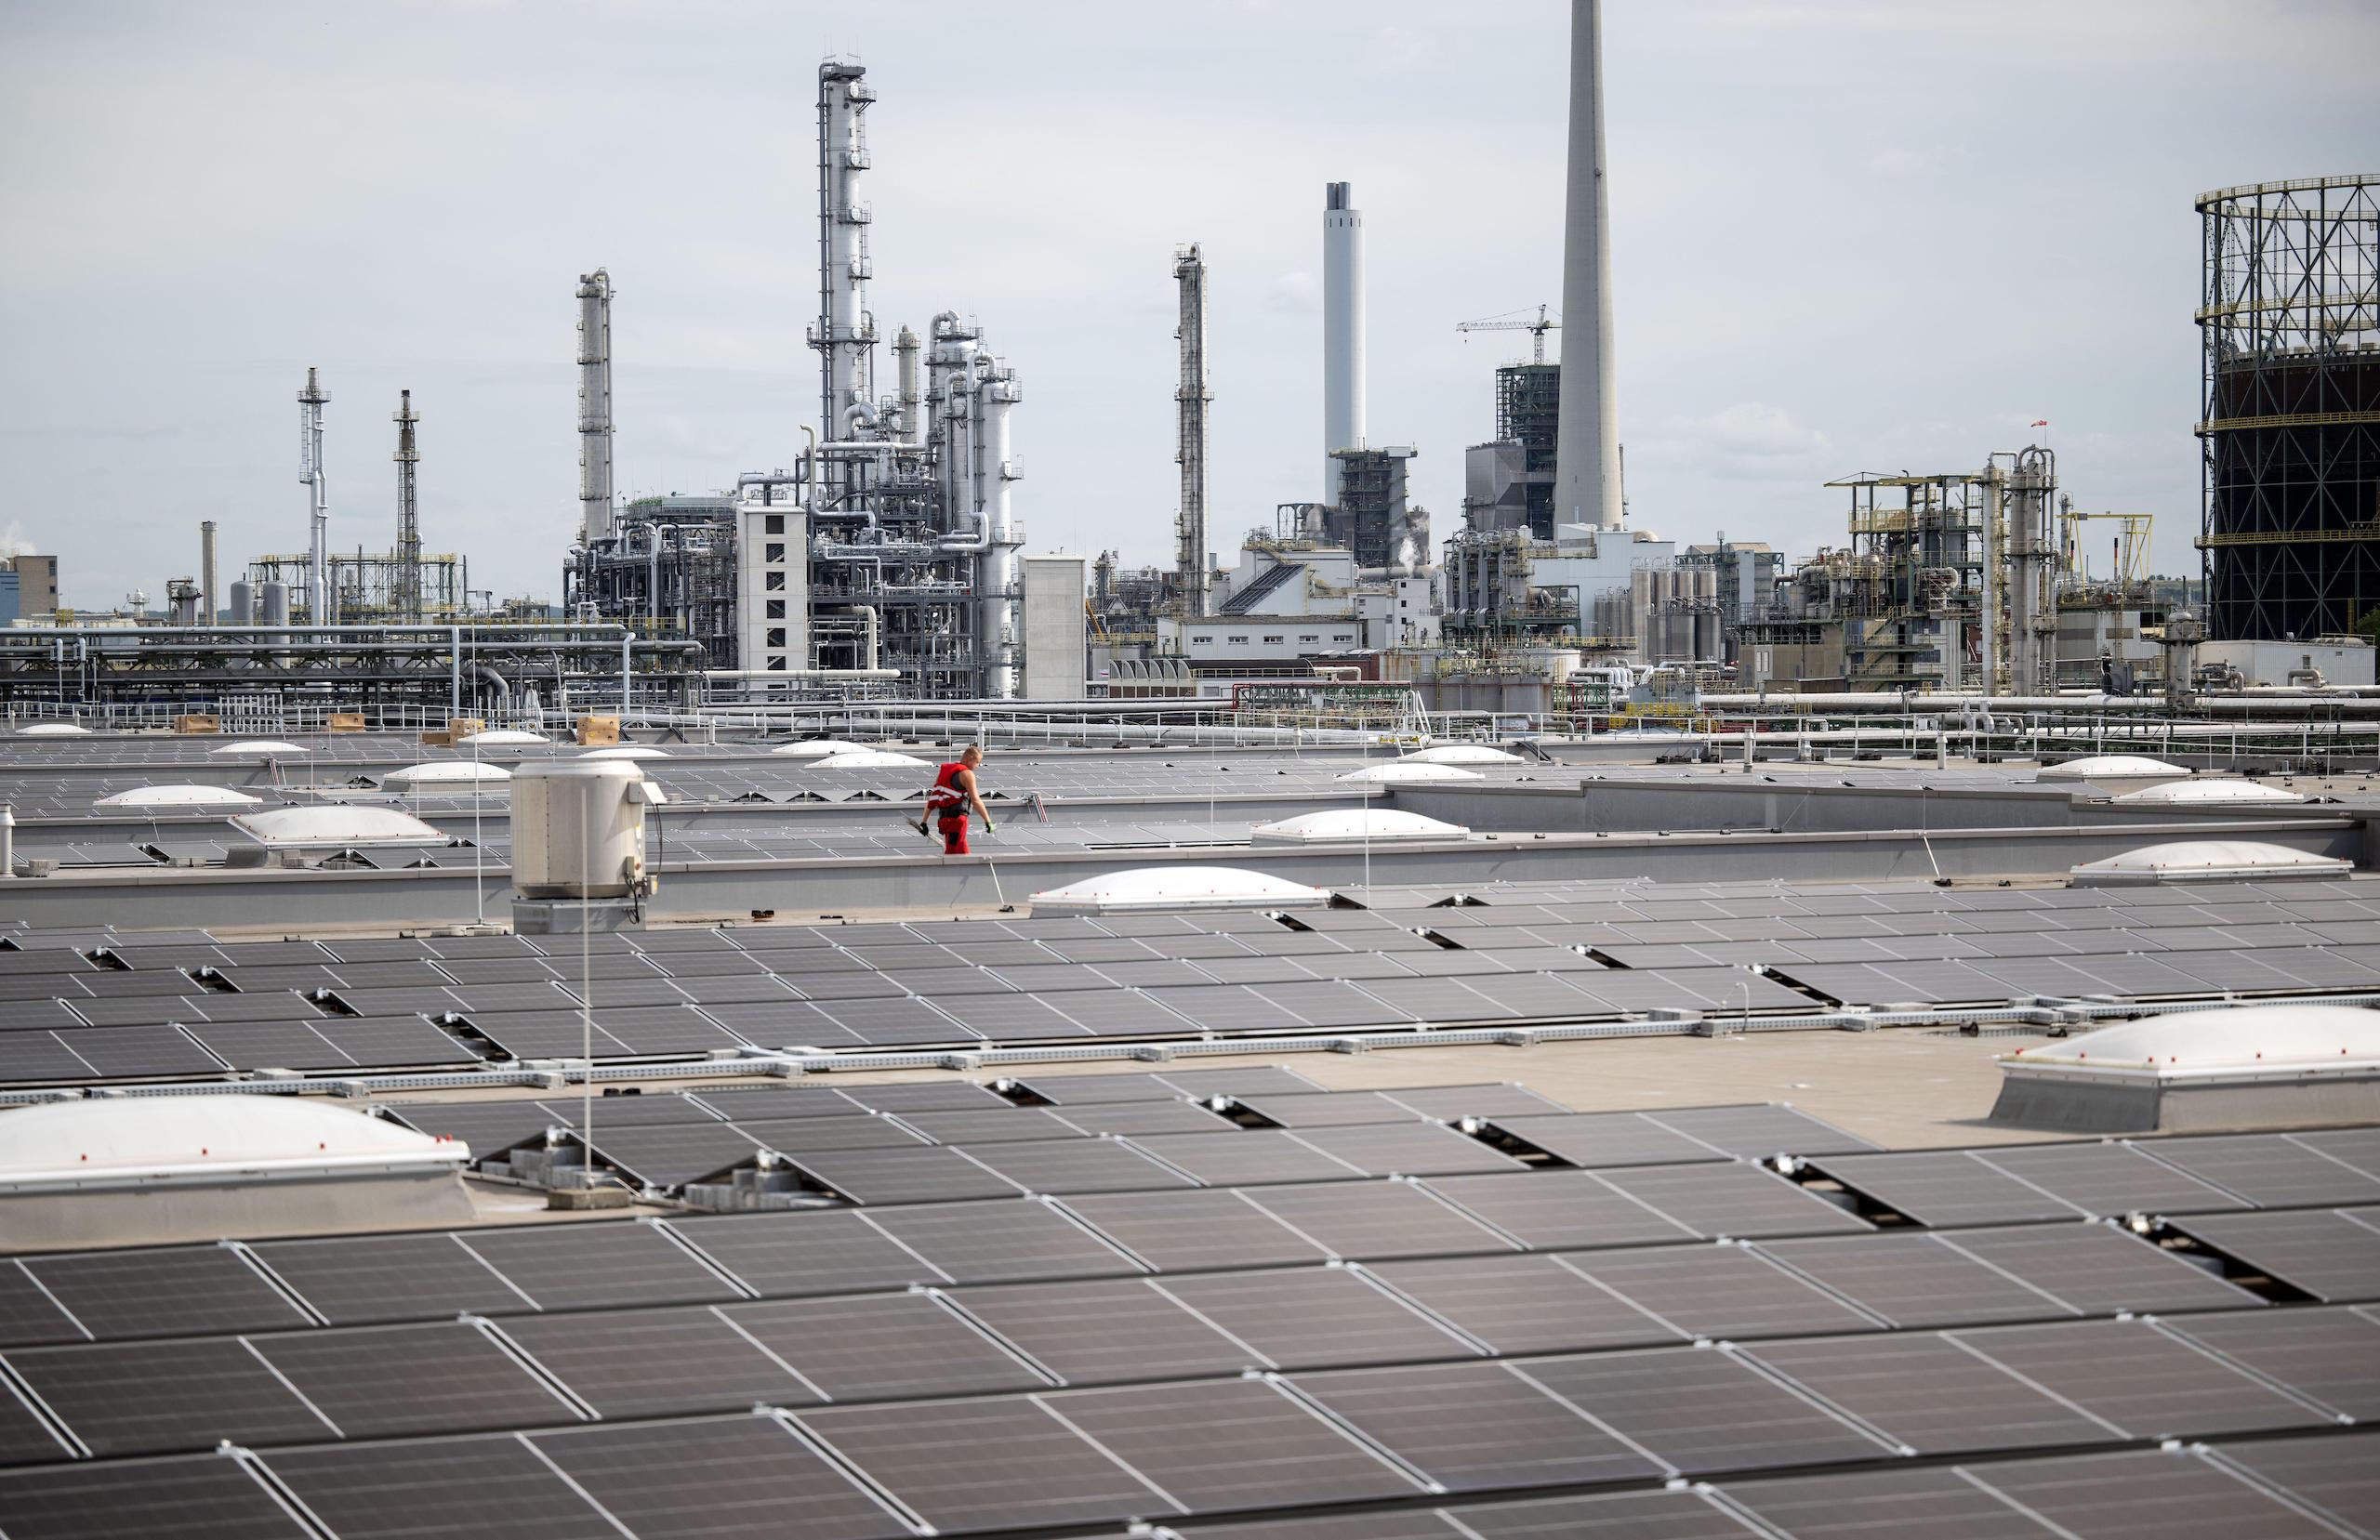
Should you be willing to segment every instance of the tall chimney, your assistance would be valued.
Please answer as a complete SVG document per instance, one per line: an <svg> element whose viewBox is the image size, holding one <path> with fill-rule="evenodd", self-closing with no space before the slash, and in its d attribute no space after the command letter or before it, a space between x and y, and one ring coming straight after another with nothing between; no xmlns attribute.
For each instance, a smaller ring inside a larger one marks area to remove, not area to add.
<svg viewBox="0 0 2380 1540"><path fill-rule="evenodd" d="M1349 182L1327 183L1324 264L1324 450L1322 503L1334 506L1339 502L1341 466L1330 456L1335 451L1363 447L1365 429L1365 313L1363 285L1362 216L1352 205Z"/></svg>
<svg viewBox="0 0 2380 1540"><path fill-rule="evenodd" d="M217 547L217 521L210 520L201 521L201 590L198 625L208 626L218 624L218 612L222 599L218 589Z"/></svg>
<svg viewBox="0 0 2380 1540"><path fill-rule="evenodd" d="M1562 374L1554 508L1557 522L1585 523L1606 529L1624 528L1615 398L1610 241L1600 60L1601 0L1573 0L1563 296Z"/></svg>

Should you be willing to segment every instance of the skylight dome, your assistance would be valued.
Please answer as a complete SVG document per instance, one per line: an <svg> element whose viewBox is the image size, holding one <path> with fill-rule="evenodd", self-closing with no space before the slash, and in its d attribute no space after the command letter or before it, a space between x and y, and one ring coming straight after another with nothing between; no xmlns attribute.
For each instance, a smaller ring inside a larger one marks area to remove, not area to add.
<svg viewBox="0 0 2380 1540"><path fill-rule="evenodd" d="M1402 759L1339 775L1336 780L1344 783L1384 784L1450 783L1484 779L1478 772L1453 765Z"/></svg>
<svg viewBox="0 0 2380 1540"><path fill-rule="evenodd" d="M2268 843L2241 840L2174 841L2147 847L2071 868L2074 886L2134 886L2202 881L2347 876L2353 872L2352 862Z"/></svg>
<svg viewBox="0 0 2380 1540"><path fill-rule="evenodd" d="M1138 868L1109 873L1033 895L1030 902L1034 915L1104 914L1198 910L1256 910L1322 907L1331 902L1329 890L1306 887L1257 871L1231 867L1182 865Z"/></svg>
<svg viewBox="0 0 2380 1540"><path fill-rule="evenodd" d="M434 826L392 808L335 804L276 809L231 818L231 827L261 845L280 849L340 848L373 846L444 846L448 837Z"/></svg>
<svg viewBox="0 0 2380 1540"><path fill-rule="evenodd" d="M147 810L163 809L255 806L263 799L231 788L199 784L168 784L135 788L96 800L94 809L116 810Z"/></svg>
<svg viewBox="0 0 2380 1540"><path fill-rule="evenodd" d="M1360 808L1325 809L1259 826L1251 834L1257 843L1346 842L1461 838L1468 834L1467 827L1410 812L1385 809Z"/></svg>
<svg viewBox="0 0 2380 1540"><path fill-rule="evenodd" d="M382 778L385 784L404 789L419 789L437 786L503 783L510 780L511 772L501 767L463 758L425 762L390 771Z"/></svg>
<svg viewBox="0 0 2380 1540"><path fill-rule="evenodd" d="M1422 749L1404 757L1403 763L1463 764L1508 764L1524 762L1522 757L1487 744L1464 743L1442 744Z"/></svg>
<svg viewBox="0 0 2380 1540"><path fill-rule="evenodd" d="M2279 805L2302 803L2307 799L2299 793L2239 778L2215 777L2175 781L2125 793L2113 799L2117 804L2167 806Z"/></svg>

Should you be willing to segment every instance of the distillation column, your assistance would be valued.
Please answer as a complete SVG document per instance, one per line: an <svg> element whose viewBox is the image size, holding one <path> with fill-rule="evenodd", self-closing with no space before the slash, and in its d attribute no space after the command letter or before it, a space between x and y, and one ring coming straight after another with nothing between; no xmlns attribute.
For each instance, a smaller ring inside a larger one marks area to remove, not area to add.
<svg viewBox="0 0 2380 1540"><path fill-rule="evenodd" d="M2034 446L2019 453L2006 484L2009 653L2010 665L2009 693L2019 695L2055 694L2056 687L2054 640L2056 622L2056 599L2051 590L2054 545L2050 520L2056 483L2051 452Z"/></svg>
<svg viewBox="0 0 2380 1540"><path fill-rule="evenodd" d="M900 442L911 446L922 445L926 441L922 413L919 356L921 343L912 329L905 323L896 335L893 346L896 362L897 399L900 416Z"/></svg>
<svg viewBox="0 0 2380 1540"><path fill-rule="evenodd" d="M990 699L1012 699L1017 693L1020 586L1019 541L1014 529L1011 489L1013 480L1010 434L1010 411L1022 396L1011 370L987 355L979 355L974 412L975 496L985 542L977 571L979 602L978 646L984 667L984 694Z"/></svg>
<svg viewBox="0 0 2380 1540"><path fill-rule="evenodd" d="M1179 291L1178 343L1181 368L1177 391L1177 461L1180 467L1180 499L1177 519L1177 578L1183 614L1197 618L1210 613L1211 576L1208 522L1208 433L1210 401L1207 365L1206 268L1197 244L1177 249L1174 272Z"/></svg>
<svg viewBox="0 0 2380 1540"><path fill-rule="evenodd" d="M819 317L808 339L822 354L821 438L832 442L859 439L877 426L871 378L875 331L866 305L866 283L871 271L865 235L871 212L858 198L861 177L870 165L862 116L876 96L865 81L865 68L855 63L829 59L819 67L821 296ZM829 479L841 478L841 461L829 458L826 467ZM843 489L830 485L829 496Z"/></svg>
<svg viewBox="0 0 2380 1540"><path fill-rule="evenodd" d="M1341 463L1331 457L1336 451L1363 447L1366 426L1365 376L1365 307L1363 283L1362 216L1352 204L1349 182L1327 183L1324 264L1324 467L1321 502L1335 507L1340 501Z"/></svg>
<svg viewBox="0 0 2380 1540"><path fill-rule="evenodd" d="M581 277L576 294L579 304L577 364L580 372L578 430L581 436L580 469L581 546L589 546L611 534L613 519L613 424L610 333L610 307L613 292L606 270L601 268Z"/></svg>
<svg viewBox="0 0 2380 1540"><path fill-rule="evenodd" d="M1619 530L1625 524L1616 411L1611 253L1600 51L1601 0L1573 0L1563 295L1562 381L1557 429L1557 459L1554 503L1555 520Z"/></svg>
<svg viewBox="0 0 2380 1540"><path fill-rule="evenodd" d="M337 618L330 593L327 537L327 488L323 460L324 440L324 407L331 397L320 387L317 369L310 365L306 384L297 397L301 408L301 452L300 482L309 488L310 533L310 621L320 625L333 623Z"/></svg>
<svg viewBox="0 0 2380 1540"><path fill-rule="evenodd" d="M393 457L398 471L397 501L398 525L390 599L394 618L403 623L422 620L421 545L417 515L416 473L418 455L416 434L417 416L410 405L410 390L401 390L401 406L391 416L398 427L397 445Z"/></svg>

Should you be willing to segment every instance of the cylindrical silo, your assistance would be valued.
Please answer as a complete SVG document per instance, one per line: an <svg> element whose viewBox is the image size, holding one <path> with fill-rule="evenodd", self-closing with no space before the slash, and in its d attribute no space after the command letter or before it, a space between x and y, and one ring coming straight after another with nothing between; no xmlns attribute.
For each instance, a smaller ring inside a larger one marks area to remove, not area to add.
<svg viewBox="0 0 2380 1540"><path fill-rule="evenodd" d="M2351 631L2380 598L2380 541L2369 536L2380 508L2380 353L2372 341L2380 325L2380 177L2367 175L2298 179L2230 188L2201 196L2204 283L2198 316L2202 343L2203 546L2207 635L2214 639L2275 640Z"/></svg>
<svg viewBox="0 0 2380 1540"><path fill-rule="evenodd" d="M236 626L244 626L255 625L255 598L253 586L245 580L235 580L229 586L230 624Z"/></svg>
<svg viewBox="0 0 2380 1540"><path fill-rule="evenodd" d="M270 626L287 626L290 623L290 603L288 585L281 582L268 582L262 585L259 599L262 611L258 624Z"/></svg>

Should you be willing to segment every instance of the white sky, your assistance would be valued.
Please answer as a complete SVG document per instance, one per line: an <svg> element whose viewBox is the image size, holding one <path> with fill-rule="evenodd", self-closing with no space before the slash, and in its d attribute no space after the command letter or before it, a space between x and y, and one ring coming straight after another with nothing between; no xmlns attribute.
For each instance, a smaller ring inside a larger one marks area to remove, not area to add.
<svg viewBox="0 0 2380 1540"><path fill-rule="evenodd" d="M1020 513L1034 548L1120 548L1128 563L1170 559L1174 244L1201 241L1212 269L1213 497L1218 545L1318 486L1321 189L1349 179L1367 221L1370 440L1420 445L1414 483L1443 535L1458 523L1462 446L1489 433L1491 373L1527 336L1458 337L1455 322L1559 299L1567 5L1541 0L1168 0L1168 4L609 0L287 4L7 0L0 24L0 531L60 556L67 601L99 607L195 570L198 520L219 519L226 582L252 554L305 545L293 397L310 362L328 385L334 542L388 549L394 530L391 411L403 386L420 409L425 546L469 555L473 586L552 598L575 514L575 278L600 263L615 275L618 478L623 490L702 491L791 458L815 399L814 63L831 50L870 66L875 312L885 334L948 308L974 315L1022 378ZM1832 475L1973 467L2044 416L2079 506L2156 514L2158 567L2196 571L2198 191L2245 181L2380 170L2380 5L2337 0L1777 1L1607 0L1606 57L1621 424L1634 523L1677 539L1765 539L1799 555L1843 536Z"/></svg>

